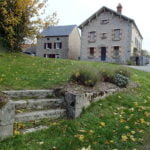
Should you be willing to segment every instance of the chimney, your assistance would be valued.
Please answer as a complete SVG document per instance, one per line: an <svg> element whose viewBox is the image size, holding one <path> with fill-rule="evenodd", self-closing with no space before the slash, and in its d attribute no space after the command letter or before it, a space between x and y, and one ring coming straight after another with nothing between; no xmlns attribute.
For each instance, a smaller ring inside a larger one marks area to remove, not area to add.
<svg viewBox="0 0 150 150"><path fill-rule="evenodd" d="M117 7L117 12L121 14L122 14L122 8L123 8L121 4L119 3Z"/></svg>

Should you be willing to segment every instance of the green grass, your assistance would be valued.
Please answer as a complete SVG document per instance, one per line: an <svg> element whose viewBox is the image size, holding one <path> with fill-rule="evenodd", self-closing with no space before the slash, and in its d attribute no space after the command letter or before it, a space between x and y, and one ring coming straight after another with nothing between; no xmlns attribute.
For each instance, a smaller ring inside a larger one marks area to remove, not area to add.
<svg viewBox="0 0 150 150"><path fill-rule="evenodd" d="M79 62L77 61L68 60L54 59L45 59L37 57L34 57L22 54L16 54L0 53L0 90L19 89L46 89L54 87L54 86L61 85L67 82L70 77L71 74L75 69L84 64L96 67L101 67L100 63ZM107 66L107 64L103 64L103 66ZM111 66L113 65L108 65Z"/></svg>
<svg viewBox="0 0 150 150"><path fill-rule="evenodd" d="M80 150L84 147L88 147L90 145L92 150L111 150L115 149L120 150L131 150L135 149L140 150L144 150L147 146L150 150L150 126L149 122L150 114L150 73L143 72L131 69L132 75L132 80L138 82L140 85L140 87L133 89L128 89L127 91L112 95L98 102L94 103L87 109L83 111L81 118L74 120L66 120L56 121L56 123L49 121L49 129L25 135L18 135L0 142L0 150L70 150ZM75 70L75 68L83 64L87 64L91 66L96 67L99 69L103 67L109 67L110 69L114 67L118 67L118 65L115 65L104 63L80 62L68 60L59 60L35 58L18 54L6 54L2 57L0 57L0 75L3 80L0 80L1 90L6 89L25 89L48 88L65 83L70 76L71 72Z"/></svg>

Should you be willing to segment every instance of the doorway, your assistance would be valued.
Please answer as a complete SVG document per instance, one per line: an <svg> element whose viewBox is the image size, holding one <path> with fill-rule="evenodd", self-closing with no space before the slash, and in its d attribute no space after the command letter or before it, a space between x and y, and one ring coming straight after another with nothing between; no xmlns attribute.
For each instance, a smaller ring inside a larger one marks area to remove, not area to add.
<svg viewBox="0 0 150 150"><path fill-rule="evenodd" d="M105 61L106 59L106 47L101 47L101 61Z"/></svg>

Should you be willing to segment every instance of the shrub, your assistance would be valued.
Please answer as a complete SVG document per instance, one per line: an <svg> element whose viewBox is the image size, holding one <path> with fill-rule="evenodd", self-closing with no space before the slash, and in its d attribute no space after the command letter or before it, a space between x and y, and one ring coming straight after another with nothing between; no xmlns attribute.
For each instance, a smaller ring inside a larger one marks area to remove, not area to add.
<svg viewBox="0 0 150 150"><path fill-rule="evenodd" d="M119 74L124 76L130 78L131 74L129 70L127 69L129 68L126 68L122 67L124 68L119 68L115 70L115 74Z"/></svg>
<svg viewBox="0 0 150 150"><path fill-rule="evenodd" d="M81 67L72 74L70 80L79 84L92 87L97 83L98 79L98 74L97 70L92 67L87 66L83 66Z"/></svg>
<svg viewBox="0 0 150 150"><path fill-rule="evenodd" d="M109 82L113 83L114 76L114 72L113 71L108 69L105 69L100 71L100 76L101 80L105 82Z"/></svg>
<svg viewBox="0 0 150 150"><path fill-rule="evenodd" d="M136 63L132 60L128 60L127 63L127 65L136 65Z"/></svg>
<svg viewBox="0 0 150 150"><path fill-rule="evenodd" d="M121 74L117 73L114 77L114 82L117 86L122 87L126 87L127 86L129 82L129 78Z"/></svg>

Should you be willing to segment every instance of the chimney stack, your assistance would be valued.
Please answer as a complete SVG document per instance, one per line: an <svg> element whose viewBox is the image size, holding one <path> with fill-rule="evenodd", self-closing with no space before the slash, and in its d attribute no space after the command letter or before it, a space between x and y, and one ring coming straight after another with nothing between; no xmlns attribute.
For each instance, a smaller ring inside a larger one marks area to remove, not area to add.
<svg viewBox="0 0 150 150"><path fill-rule="evenodd" d="M121 14L122 14L122 8L123 8L121 4L119 3L117 7L117 12Z"/></svg>

